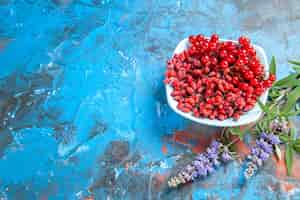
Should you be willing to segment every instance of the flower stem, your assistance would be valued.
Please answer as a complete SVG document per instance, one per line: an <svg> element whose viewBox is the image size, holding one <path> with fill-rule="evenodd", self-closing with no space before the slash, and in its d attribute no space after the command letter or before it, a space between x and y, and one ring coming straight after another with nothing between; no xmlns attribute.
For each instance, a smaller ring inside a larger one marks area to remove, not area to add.
<svg viewBox="0 0 300 200"><path fill-rule="evenodd" d="M238 137L232 141L228 144L226 146L228 147L234 144L239 141L240 141L240 138Z"/></svg>

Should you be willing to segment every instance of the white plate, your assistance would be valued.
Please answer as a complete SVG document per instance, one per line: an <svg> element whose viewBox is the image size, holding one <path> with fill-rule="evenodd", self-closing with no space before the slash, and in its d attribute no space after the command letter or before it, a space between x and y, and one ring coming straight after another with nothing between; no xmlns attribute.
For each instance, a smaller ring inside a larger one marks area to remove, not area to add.
<svg viewBox="0 0 300 200"><path fill-rule="evenodd" d="M222 127L231 127L249 124L249 123L254 122L259 119L259 118L262 113L262 111L257 102L254 108L243 114L242 114L238 120L234 120L231 118L222 121L216 119L212 120L207 118L198 118L193 116L192 113L185 113L177 109L177 101L172 98L171 93L173 90L172 86L168 85L167 83L166 88L167 100L170 107L177 113L185 118L186 118L198 123L207 125L211 126ZM253 46L256 50L257 56L260 61L264 66L265 73L268 78L269 72L269 67L267 59L265 52L262 47L261 47L257 45L253 45ZM188 38L186 38L179 43L173 53L174 56L174 54L178 54L182 52L186 49L188 48L189 44ZM268 90L260 97L260 101L264 104L266 103L268 94ZM220 41L231 41L235 43L237 43L237 41L230 40L220 39Z"/></svg>

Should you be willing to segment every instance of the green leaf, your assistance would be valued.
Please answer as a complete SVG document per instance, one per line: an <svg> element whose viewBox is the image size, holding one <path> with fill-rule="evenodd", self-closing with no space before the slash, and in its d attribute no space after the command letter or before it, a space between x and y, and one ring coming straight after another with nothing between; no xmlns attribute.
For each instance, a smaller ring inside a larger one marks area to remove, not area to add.
<svg viewBox="0 0 300 200"><path fill-rule="evenodd" d="M287 134L283 134L279 136L280 140L285 143L288 143L289 141L289 136Z"/></svg>
<svg viewBox="0 0 300 200"><path fill-rule="evenodd" d="M271 120L275 118L279 115L279 107L277 106L272 106L274 107L269 107L267 115L268 120Z"/></svg>
<svg viewBox="0 0 300 200"><path fill-rule="evenodd" d="M293 146L289 144L286 145L285 158L287 169L287 173L290 177L291 174L293 161Z"/></svg>
<svg viewBox="0 0 300 200"><path fill-rule="evenodd" d="M300 65L300 62L299 61L289 60L287 61L291 64Z"/></svg>
<svg viewBox="0 0 300 200"><path fill-rule="evenodd" d="M285 113L281 113L280 115L286 117L296 116L300 114L300 110L295 110L297 111L293 111Z"/></svg>
<svg viewBox="0 0 300 200"><path fill-rule="evenodd" d="M278 160L281 160L281 151L278 145L275 145L275 154Z"/></svg>
<svg viewBox="0 0 300 200"><path fill-rule="evenodd" d="M270 67L270 73L276 75L276 63L275 58L273 55L271 60Z"/></svg>
<svg viewBox="0 0 300 200"><path fill-rule="evenodd" d="M300 87L298 86L287 95L287 101L283 107L282 110L282 112L290 112L294 107L295 109L295 103L296 105L297 101L300 97Z"/></svg>
<svg viewBox="0 0 300 200"><path fill-rule="evenodd" d="M294 140L295 134L296 134L296 130L293 126L290 130L290 140Z"/></svg>
<svg viewBox="0 0 300 200"><path fill-rule="evenodd" d="M264 104L259 100L258 99L258 104L262 110L263 112L267 113L269 110L268 106Z"/></svg>
<svg viewBox="0 0 300 200"><path fill-rule="evenodd" d="M239 137L241 141L242 139L243 141L243 138L245 134L246 131L241 131L240 127L233 127L228 129L230 130L230 131L232 135L235 135Z"/></svg>
<svg viewBox="0 0 300 200"><path fill-rule="evenodd" d="M296 79L291 81L286 83L283 87L286 88L293 88L299 86L300 86L300 80Z"/></svg>
<svg viewBox="0 0 300 200"><path fill-rule="evenodd" d="M295 70L293 71L297 71L295 72L300 73L300 66L293 66L292 68Z"/></svg>
<svg viewBox="0 0 300 200"><path fill-rule="evenodd" d="M293 144L293 149L298 153L300 153L300 139L299 138L295 140Z"/></svg>
<svg viewBox="0 0 300 200"><path fill-rule="evenodd" d="M273 99L278 98L281 94L279 89L275 88L271 88L269 92L269 96Z"/></svg>
<svg viewBox="0 0 300 200"><path fill-rule="evenodd" d="M299 84L300 84L299 80L297 78L298 74L294 74L296 73L292 74L291 74L284 78L275 82L273 87L293 87L298 85Z"/></svg>

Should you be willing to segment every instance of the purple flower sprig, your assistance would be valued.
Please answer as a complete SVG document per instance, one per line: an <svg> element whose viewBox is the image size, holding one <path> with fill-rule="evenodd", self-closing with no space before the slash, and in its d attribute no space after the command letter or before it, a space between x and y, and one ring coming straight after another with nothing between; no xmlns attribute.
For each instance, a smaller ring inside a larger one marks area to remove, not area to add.
<svg viewBox="0 0 300 200"><path fill-rule="evenodd" d="M270 123L269 127L271 131L271 132L276 133L289 133L290 131L290 126L288 121L283 119L284 120L280 120L277 118L273 120Z"/></svg>
<svg viewBox="0 0 300 200"><path fill-rule="evenodd" d="M189 164L182 169L175 175L170 178L168 182L168 186L171 187L176 187L182 184L188 183L193 181L198 178L204 178L215 171L218 166L222 163L226 163L232 160L233 160L233 152L230 152L227 146L219 142L214 140L209 146L206 150L205 152L197 154L194 160Z"/></svg>
<svg viewBox="0 0 300 200"><path fill-rule="evenodd" d="M274 145L277 145L281 143L281 142L278 136L273 134L273 133L268 134L266 133L261 133L259 137L256 140L255 145L251 147L250 154L247 159L246 168L244 172L244 177L247 179L251 178L256 172L263 164L263 162L267 160L274 151Z"/></svg>

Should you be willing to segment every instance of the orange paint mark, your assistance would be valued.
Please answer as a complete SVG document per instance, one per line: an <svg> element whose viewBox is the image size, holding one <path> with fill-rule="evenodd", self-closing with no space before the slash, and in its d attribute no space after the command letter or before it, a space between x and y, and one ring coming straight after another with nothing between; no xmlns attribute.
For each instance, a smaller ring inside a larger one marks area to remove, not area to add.
<svg viewBox="0 0 300 200"><path fill-rule="evenodd" d="M211 142L212 140L217 138L218 136L218 132L211 134L208 135L200 132L191 133L186 131L176 131L173 136L172 138L174 142L185 145L186 146L191 149L194 153L198 153L203 151Z"/></svg>
<svg viewBox="0 0 300 200"><path fill-rule="evenodd" d="M206 189L211 187L211 185L207 183L203 183L200 185L204 188L206 188Z"/></svg>
<svg viewBox="0 0 300 200"><path fill-rule="evenodd" d="M245 156L249 154L250 153L250 149L249 146L242 141L240 140L238 140L235 144L236 149L240 156ZM237 140L239 138L236 136L232 136L230 137L231 141Z"/></svg>
<svg viewBox="0 0 300 200"><path fill-rule="evenodd" d="M205 147L200 143L199 143L193 147L192 148L192 152L195 153L199 153L204 151L205 149Z"/></svg>
<svg viewBox="0 0 300 200"><path fill-rule="evenodd" d="M209 137L204 137L206 136L202 134L199 138L197 144L192 148L192 152L195 153L200 153L204 151L214 138L215 139L216 139L216 135L213 135L208 138Z"/></svg>
<svg viewBox="0 0 300 200"><path fill-rule="evenodd" d="M166 145L163 145L161 149L161 150L163 154L167 154L168 153L168 149L167 149Z"/></svg>
<svg viewBox="0 0 300 200"><path fill-rule="evenodd" d="M87 198L86 196L84 200L94 200L96 199L92 196L88 196Z"/></svg>
<svg viewBox="0 0 300 200"><path fill-rule="evenodd" d="M276 177L281 178L287 177L286 176L287 174L285 161L284 159L284 155L282 151L281 153L281 160L276 159L275 156L272 156L272 158L276 165L276 168L275 173Z"/></svg>
<svg viewBox="0 0 300 200"><path fill-rule="evenodd" d="M281 160L276 159L274 155L272 158L276 165L276 172L275 170L276 177L281 178L286 178L287 176L287 172L285 160L285 152L284 148L281 148ZM295 155L293 158L293 164L292 169L291 176L295 178L300 179L300 160L299 156Z"/></svg>
<svg viewBox="0 0 300 200"><path fill-rule="evenodd" d="M125 170L128 171L129 169L130 165L127 161L125 164Z"/></svg>
<svg viewBox="0 0 300 200"><path fill-rule="evenodd" d="M167 174L162 174L158 173L154 175L153 178L153 184L156 189L159 189L166 180L168 176Z"/></svg>
<svg viewBox="0 0 300 200"><path fill-rule="evenodd" d="M189 139L191 139L191 137L187 132L183 131L176 131L173 136L173 140L178 143L184 144L188 144Z"/></svg>
<svg viewBox="0 0 300 200"><path fill-rule="evenodd" d="M281 184L282 190L288 193L294 190L295 189L295 185L294 185L290 183L286 183L288 182L284 183Z"/></svg>
<svg viewBox="0 0 300 200"><path fill-rule="evenodd" d="M250 153L250 151L249 146L244 143L243 141L240 141L236 143L236 147L239 154L244 156Z"/></svg>
<svg viewBox="0 0 300 200"><path fill-rule="evenodd" d="M158 182L163 183L166 179L166 175L165 175L158 173L154 176L155 178Z"/></svg>

